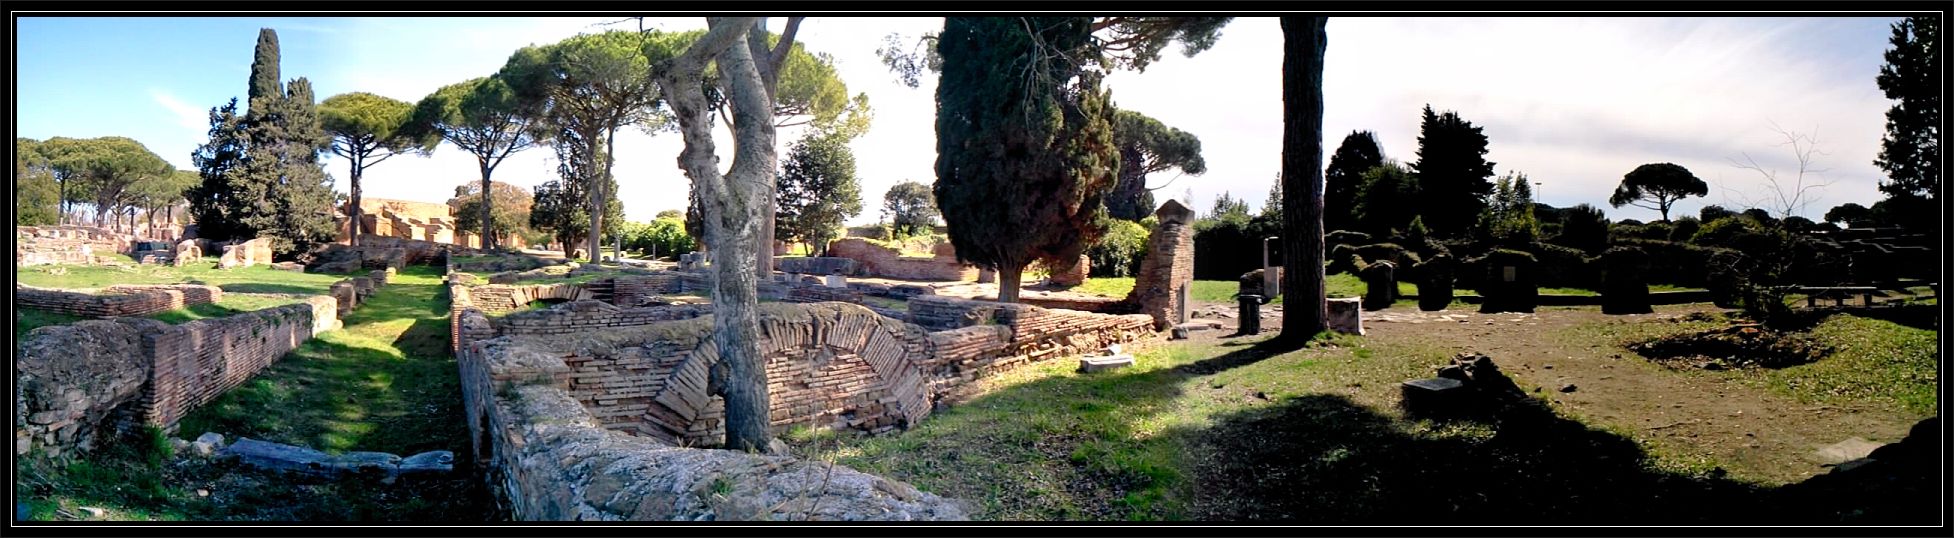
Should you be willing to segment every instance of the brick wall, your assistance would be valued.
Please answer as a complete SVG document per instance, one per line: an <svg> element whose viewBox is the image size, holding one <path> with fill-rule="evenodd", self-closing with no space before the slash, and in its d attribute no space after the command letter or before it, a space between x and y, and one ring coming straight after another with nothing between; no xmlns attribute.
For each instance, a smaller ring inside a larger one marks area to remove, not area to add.
<svg viewBox="0 0 1954 538"><path fill-rule="evenodd" d="M645 297L681 293L685 291L681 275L675 272L661 272L650 275L621 275L613 278L613 302L621 306L631 306L639 304Z"/></svg>
<svg viewBox="0 0 1954 538"><path fill-rule="evenodd" d="M517 284L495 284L475 286L469 290L471 305L489 313L503 312L521 309L536 301L548 299L569 301L588 299L593 296L580 284L560 283L552 284L521 285Z"/></svg>
<svg viewBox="0 0 1954 538"><path fill-rule="evenodd" d="M16 306L91 318L122 316L138 317L183 308L190 305L212 303L222 299L222 290L214 286L198 285L121 285L95 290L69 290L35 287L17 283L15 302Z"/></svg>
<svg viewBox="0 0 1954 538"><path fill-rule="evenodd" d="M127 433L144 424L169 429L186 414L246 380L317 333L339 327L333 299L317 295L301 303L176 325L140 318L119 318L34 329L21 343L16 365L25 420L17 423L17 454L39 447L51 454L90 449L102 432Z"/></svg>
<svg viewBox="0 0 1954 538"><path fill-rule="evenodd" d="M790 302L803 303L826 302L844 302L861 304L863 293L854 289L829 287L822 285L803 285L792 286L787 293L786 300Z"/></svg>
<svg viewBox="0 0 1954 538"><path fill-rule="evenodd" d="M860 238L845 238L830 243L829 253L833 256L854 259L861 264L860 275L915 280L964 281L975 280L977 273L977 268L956 261L954 247L946 243L937 246L932 257L906 257L898 250L874 244Z"/></svg>
<svg viewBox="0 0 1954 538"><path fill-rule="evenodd" d="M712 313L710 305L679 305L633 308L623 308L592 300L567 303L564 307L510 314L494 322L495 334L531 335L542 334L566 334L610 327L627 327L647 325L652 323L695 318Z"/></svg>

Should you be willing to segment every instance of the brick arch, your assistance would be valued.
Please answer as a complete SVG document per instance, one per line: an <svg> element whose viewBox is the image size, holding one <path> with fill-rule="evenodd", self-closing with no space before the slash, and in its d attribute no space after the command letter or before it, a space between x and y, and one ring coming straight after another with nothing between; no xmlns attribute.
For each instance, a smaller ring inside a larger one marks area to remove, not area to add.
<svg viewBox="0 0 1954 538"><path fill-rule="evenodd" d="M904 427L922 419L931 410L926 375L907 355L922 348L923 328L878 315L861 306L843 303L820 303L804 309L762 313L759 324L761 352L767 363L772 421L776 434L798 424L878 431ZM668 440L693 446L718 444L723 437L723 400L707 392L708 373L720 356L710 339L710 323L694 323L691 328L705 331L696 341L699 345L680 360L662 380L657 380L643 417L654 432Z"/></svg>

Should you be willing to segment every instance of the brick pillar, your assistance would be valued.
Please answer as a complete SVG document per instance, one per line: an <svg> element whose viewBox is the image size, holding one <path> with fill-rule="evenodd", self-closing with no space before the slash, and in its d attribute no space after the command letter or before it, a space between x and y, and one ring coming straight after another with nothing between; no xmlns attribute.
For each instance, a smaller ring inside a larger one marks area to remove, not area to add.
<svg viewBox="0 0 1954 538"><path fill-rule="evenodd" d="M1194 212L1171 198L1154 211L1158 221L1149 237L1148 253L1143 260L1133 289L1125 301L1139 305L1140 313L1152 316L1155 322L1155 330L1163 330L1176 321L1177 314L1186 307L1177 291L1192 283L1193 258Z"/></svg>

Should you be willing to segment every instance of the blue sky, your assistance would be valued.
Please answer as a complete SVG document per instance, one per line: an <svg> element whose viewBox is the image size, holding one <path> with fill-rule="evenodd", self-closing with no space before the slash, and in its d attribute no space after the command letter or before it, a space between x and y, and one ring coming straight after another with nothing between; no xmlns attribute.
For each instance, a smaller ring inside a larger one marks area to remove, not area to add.
<svg viewBox="0 0 1954 538"><path fill-rule="evenodd" d="M1712 184L1711 195L1679 203L1678 212L1693 213L1706 202L1737 206L1765 195L1757 174L1730 165L1746 154L1788 175L1794 165L1770 126L1819 135L1826 187L1803 213L1815 216L1842 202L1875 202L1881 172L1872 165L1889 105L1874 83L1892 18L1333 18L1327 29L1325 151L1354 129L1377 131L1388 157L1413 161L1419 110L1427 103L1485 127L1498 173L1520 170L1541 184L1540 201L1559 206L1590 202L1617 218L1651 219L1652 210L1606 207L1605 199L1624 173L1645 162L1676 162ZM614 18L269 18L261 17L18 19L17 135L31 138L129 136L182 168L207 129L207 110L243 93L259 27L279 31L283 78L308 77L321 99L342 92L366 91L413 102L442 85L492 73L518 48L594 31ZM1224 190L1259 206L1281 164L1280 29L1272 18L1242 18L1225 27L1217 47L1189 60L1174 47L1145 73L1120 72L1109 79L1115 103L1200 136L1210 171L1199 177L1164 173L1149 179L1159 198L1187 198L1204 211ZM882 191L902 180L933 180L933 79L916 90L898 85L877 60L875 50L890 32L911 36L941 28L941 19L813 17L799 35L811 50L833 54L851 92L867 92L876 111L873 129L854 142L867 210L850 222L875 221ZM620 135L618 172L628 217L641 220L683 204L686 183L676 166L677 136ZM478 179L472 158L448 146L429 156L391 159L367 171L367 196L439 202L462 182ZM555 169L549 150L520 152L496 172L494 179L528 187L550 179ZM651 19L651 26L671 31L703 27L703 18ZM334 159L327 166L345 192L345 162ZM779 134L783 147L798 135L791 128Z"/></svg>

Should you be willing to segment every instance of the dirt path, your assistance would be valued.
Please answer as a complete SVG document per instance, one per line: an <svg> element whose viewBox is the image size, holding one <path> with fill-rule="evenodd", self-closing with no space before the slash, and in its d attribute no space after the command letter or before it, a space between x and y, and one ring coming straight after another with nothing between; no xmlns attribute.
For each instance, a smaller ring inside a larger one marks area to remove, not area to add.
<svg viewBox="0 0 1954 538"><path fill-rule="evenodd" d="M1717 310L1707 305L1659 306L1655 314L1610 316L1591 308L1542 308L1534 314L1480 314L1472 310L1425 312L1403 305L1363 314L1368 338L1384 346L1406 342L1487 353L1520 384L1593 427L1606 427L1661 447L1666 453L1715 461L1736 479L1771 484L1795 482L1826 471L1843 457L1823 454L1828 448L1857 437L1877 444L1899 441L1918 418L1870 406L1839 406L1808 404L1735 379L1665 370L1618 346L1569 335L1569 330L1587 324L1629 324ZM1264 320L1265 332L1280 326L1278 318ZM1231 333L1234 320L1225 320L1229 330L1202 333Z"/></svg>

